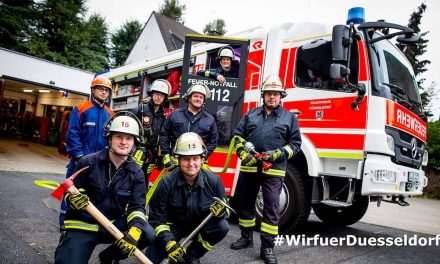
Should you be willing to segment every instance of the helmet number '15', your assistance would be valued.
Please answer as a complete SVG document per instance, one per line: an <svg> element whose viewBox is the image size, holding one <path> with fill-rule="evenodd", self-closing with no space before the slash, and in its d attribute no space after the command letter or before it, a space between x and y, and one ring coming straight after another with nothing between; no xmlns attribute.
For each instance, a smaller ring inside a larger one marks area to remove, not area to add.
<svg viewBox="0 0 440 264"><path fill-rule="evenodd" d="M195 149L196 148L196 144L194 143L190 144L188 144L188 149Z"/></svg>
<svg viewBox="0 0 440 264"><path fill-rule="evenodd" d="M229 102L229 99L230 91L226 89L225 90L213 88L212 90L211 88L211 97L212 101L218 101L225 102Z"/></svg>

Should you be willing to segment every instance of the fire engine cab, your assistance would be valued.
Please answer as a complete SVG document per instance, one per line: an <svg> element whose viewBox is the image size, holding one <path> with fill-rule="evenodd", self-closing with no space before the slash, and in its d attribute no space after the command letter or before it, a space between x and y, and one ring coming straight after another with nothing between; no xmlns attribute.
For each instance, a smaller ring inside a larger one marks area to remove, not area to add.
<svg viewBox="0 0 440 264"><path fill-rule="evenodd" d="M283 107L297 115L302 135L302 151L290 160L280 198L280 232L287 232L296 228L308 219L311 209L322 221L333 225L346 226L357 222L364 216L370 202L391 202L403 206L410 205L404 200L407 196L420 195L427 182L422 166L427 165L426 136L426 118L423 114L420 96L412 67L401 50L407 45L415 44L421 37L409 28L383 21L375 22L364 22L361 8L350 9L347 24L330 27L316 23L287 23L278 25L267 31L260 27L237 34L232 38L195 35L187 35L184 50L175 51L144 62L135 63L112 70L105 74L115 82L110 106L113 110L130 109L146 97L148 86L157 78L167 78L177 71L181 74L181 86L177 94L169 98L168 106L169 112L184 103L182 97L192 83L202 82L210 86L212 96L206 103L206 108L215 118L219 132L219 145L208 161L211 170L221 177L232 204L239 194L234 191L240 169L240 163L230 146L233 130L245 112L261 104L260 87L266 76L277 75L281 77L287 90L287 97L282 100ZM227 78L227 83L221 84L215 80L196 75L199 70L218 67L217 51L226 44L235 51L233 65L238 72L238 78ZM256 205L257 212L261 215L263 200L259 195ZM160 172L155 171L150 178L151 184Z"/></svg>

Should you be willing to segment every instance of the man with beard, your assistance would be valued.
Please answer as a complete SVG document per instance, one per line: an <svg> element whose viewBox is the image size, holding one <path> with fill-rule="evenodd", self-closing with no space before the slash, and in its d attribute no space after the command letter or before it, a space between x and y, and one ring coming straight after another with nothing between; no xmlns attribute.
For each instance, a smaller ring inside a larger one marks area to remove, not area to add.
<svg viewBox="0 0 440 264"><path fill-rule="evenodd" d="M77 163L82 156L101 150L107 147L107 143L104 134L104 122L111 117L115 113L105 104L112 90L112 82L107 78L102 76L98 76L91 82L91 100L81 103L73 109L69 119L69 125L66 140L66 150L70 156L70 161L67 166L66 179L72 175ZM65 214L68 209L67 205L63 201L61 204L61 211L59 219L60 225L60 231L64 231L64 222Z"/></svg>
<svg viewBox="0 0 440 264"><path fill-rule="evenodd" d="M176 141L183 133L190 132L196 133L202 138L207 149L207 154L205 157L206 160L216 148L218 139L218 133L216 124L214 118L210 113L203 109L206 100L210 98L210 90L206 85L200 84L193 84L187 91L183 99L189 104L173 111L163 125L160 135L160 144L161 150L164 155L163 160L163 164L166 168L170 169L177 166L177 159L171 155Z"/></svg>
<svg viewBox="0 0 440 264"><path fill-rule="evenodd" d="M200 136L193 132L189 132L181 135L177 140L174 153L178 158L179 167L171 172L163 178L152 198L150 206L149 221L155 229L157 238L152 246L147 249L147 257L156 264L166 257L173 263L185 263L189 264L200 263L201 258L226 236L229 230L229 226L226 219L228 212L222 203L213 199L215 197L226 201L225 190L220 177L202 168L203 159L206 154L206 148ZM213 216L201 229L186 250L179 244L180 239L187 236L212 212Z"/></svg>
<svg viewBox="0 0 440 264"><path fill-rule="evenodd" d="M67 193L63 197L69 208L64 222L66 231L62 235L55 253L55 264L87 264L96 245L101 244L114 243L98 255L101 263L113 263L132 256L136 248L143 249L153 241L155 236L152 227L146 222L145 200L146 192L144 174L137 164L132 160L131 155L135 147L139 142L140 122L131 117L118 115L111 121L110 127L106 129L105 135L108 141L108 148L85 156L80 159L76 167L76 170L89 166L86 170L80 173L74 180L74 185L81 193L74 195ZM124 237L116 241L110 233L98 224L96 220L84 209L88 206L90 200L105 217L109 219L120 231L124 233Z"/></svg>
<svg viewBox="0 0 440 264"><path fill-rule="evenodd" d="M148 180L150 175L153 170L159 155L159 134L163 124L166 119L163 105L168 96L171 89L171 86L169 82L163 79L157 79L152 83L148 92L150 98L148 102L139 104L139 106L134 109L134 113L142 123L144 131L144 138L145 146L141 146L141 148L136 151L134 158L145 174L147 187L148 185Z"/></svg>
<svg viewBox="0 0 440 264"><path fill-rule="evenodd" d="M279 198L286 170L287 161L300 151L301 137L296 117L281 106L281 99L287 96L281 80L278 76L270 76L264 81L261 92L264 104L259 107L249 110L241 120L233 134L239 138L236 147L237 154L241 160L240 174L237 185L239 225L241 230L241 237L235 242L231 244L231 249L238 250L253 246L253 230L256 224L255 211L255 201L261 185L264 205L260 231L261 244L260 257L267 264L276 264L277 260L274 251L274 238L278 235L279 209ZM263 170L262 165L244 145L246 141L253 144L257 152L265 155L263 159L273 165L270 169Z"/></svg>

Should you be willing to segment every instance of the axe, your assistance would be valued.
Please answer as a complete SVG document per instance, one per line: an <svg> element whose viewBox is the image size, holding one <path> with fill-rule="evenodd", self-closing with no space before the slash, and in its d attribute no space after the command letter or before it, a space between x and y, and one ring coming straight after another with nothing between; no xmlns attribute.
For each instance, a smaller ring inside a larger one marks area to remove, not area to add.
<svg viewBox="0 0 440 264"><path fill-rule="evenodd" d="M180 244L182 248L186 248L187 246L191 241L199 232L205 225L213 216L213 214L211 211L210 214L193 230ZM231 207L225 202L219 198L217 197L213 197L213 199L221 203L222 204L232 212L235 214L236 214L235 210ZM170 261L167 257L167 259L165 259L159 264L166 264L170 263Z"/></svg>
<svg viewBox="0 0 440 264"><path fill-rule="evenodd" d="M89 201L89 205L84 209L103 227L117 240L121 239L124 235ZM50 194L61 202L63 195L66 191L73 195L81 194L75 186L74 187L73 181L80 173L88 168L88 166L80 169L67 179L57 188ZM138 249L135 250L134 255L141 263L146 264L152 264L152 262Z"/></svg>

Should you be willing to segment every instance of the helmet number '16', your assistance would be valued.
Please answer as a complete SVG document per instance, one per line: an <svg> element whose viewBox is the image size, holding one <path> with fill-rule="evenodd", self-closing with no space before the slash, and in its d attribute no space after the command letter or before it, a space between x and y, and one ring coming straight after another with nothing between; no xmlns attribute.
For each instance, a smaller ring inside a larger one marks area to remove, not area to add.
<svg viewBox="0 0 440 264"><path fill-rule="evenodd" d="M196 144L194 143L190 144L188 144L188 148L191 149L195 149L196 148Z"/></svg>
<svg viewBox="0 0 440 264"><path fill-rule="evenodd" d="M129 127L129 122L122 121L122 127Z"/></svg>
<svg viewBox="0 0 440 264"><path fill-rule="evenodd" d="M218 89L213 88L212 90L211 88L211 98L214 102L215 101L229 102L229 99L230 91L225 89L226 90Z"/></svg>

